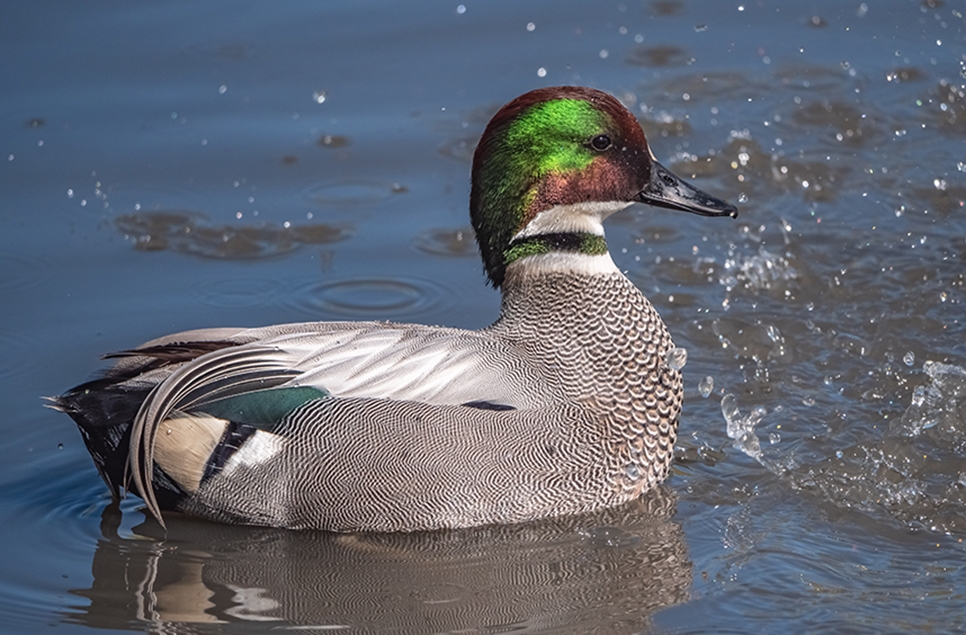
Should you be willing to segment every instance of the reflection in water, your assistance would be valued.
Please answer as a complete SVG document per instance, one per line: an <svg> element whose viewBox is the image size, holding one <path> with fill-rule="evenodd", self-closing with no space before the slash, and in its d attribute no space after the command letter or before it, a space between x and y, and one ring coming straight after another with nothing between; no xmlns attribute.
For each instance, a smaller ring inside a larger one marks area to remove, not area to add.
<svg viewBox="0 0 966 635"><path fill-rule="evenodd" d="M671 521L676 502L662 488L630 504L595 514L519 525L407 534L335 534L228 526L179 517L171 518L166 536L152 521L138 526L134 538L119 537L120 510L113 504L102 515L102 534L92 564L92 588L71 591L90 600L90 606L77 607L64 619L100 628L151 628L160 632L189 632L208 622L274 622L276 628L409 632L504 631L515 626L579 633L594 628L630 630L645 628L652 612L687 600L692 572L680 526Z"/></svg>
<svg viewBox="0 0 966 635"><path fill-rule="evenodd" d="M624 59L628 65L647 67L663 67L682 66L688 63L690 59L686 51L676 46L663 45L649 47L643 46L633 47Z"/></svg>
<svg viewBox="0 0 966 635"><path fill-rule="evenodd" d="M213 225L200 213L182 210L165 210L121 215L114 220L117 229L134 242L137 249L145 251L169 250L209 258L232 260L266 258L290 252L304 244L327 244L342 240L349 236L349 228L341 225L316 224L279 226L266 223L254 225Z"/></svg>
<svg viewBox="0 0 966 635"><path fill-rule="evenodd" d="M934 96L939 105L937 114L939 119L940 127L947 132L954 132L959 134L966 133L966 88L943 79L936 88L930 92L930 96Z"/></svg>

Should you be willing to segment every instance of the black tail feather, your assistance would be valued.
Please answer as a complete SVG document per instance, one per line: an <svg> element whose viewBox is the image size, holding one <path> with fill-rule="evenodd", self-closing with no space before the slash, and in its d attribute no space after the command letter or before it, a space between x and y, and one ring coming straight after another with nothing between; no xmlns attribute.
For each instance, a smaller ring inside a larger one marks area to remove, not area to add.
<svg viewBox="0 0 966 635"><path fill-rule="evenodd" d="M141 404L146 398L152 388L148 385L133 387L120 382L115 378L104 378L91 381L76 387L55 400L55 406L69 415L79 427L86 446L99 472L115 499L119 499L121 487L125 485L124 481L130 442L131 425Z"/></svg>

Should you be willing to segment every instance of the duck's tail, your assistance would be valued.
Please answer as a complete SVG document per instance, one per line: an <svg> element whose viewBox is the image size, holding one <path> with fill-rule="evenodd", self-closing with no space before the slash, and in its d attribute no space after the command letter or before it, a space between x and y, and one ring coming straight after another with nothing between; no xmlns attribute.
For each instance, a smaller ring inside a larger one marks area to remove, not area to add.
<svg viewBox="0 0 966 635"><path fill-rule="evenodd" d="M67 413L79 427L86 446L99 472L116 501L120 498L122 489L129 489L130 479L129 463L132 425L141 406L153 389L182 364L214 350L234 346L235 342L220 339L209 341L187 341L163 342L133 350L109 354L104 358L120 360L104 376L79 385L58 397L47 398L49 407Z"/></svg>
<svg viewBox="0 0 966 635"><path fill-rule="evenodd" d="M72 389L63 395L51 399L51 407L68 414L79 427L86 446L94 461L99 473L111 492L113 499L118 500L121 496L121 488L127 485L125 481L130 447L131 425L141 405L154 386L132 386L116 378L107 377L86 382Z"/></svg>

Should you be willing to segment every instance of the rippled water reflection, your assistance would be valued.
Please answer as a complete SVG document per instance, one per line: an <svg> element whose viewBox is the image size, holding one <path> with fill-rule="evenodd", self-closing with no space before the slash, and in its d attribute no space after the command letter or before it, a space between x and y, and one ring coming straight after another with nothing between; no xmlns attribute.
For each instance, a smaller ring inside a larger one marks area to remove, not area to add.
<svg viewBox="0 0 966 635"><path fill-rule="evenodd" d="M252 225L230 225L214 226L200 213L178 210L170 210L118 215L115 219L116 228L140 250L147 251L169 250L198 256L228 260L272 257L287 253L302 246L333 243L345 239L349 234L348 227L323 224L293 225L287 222L280 226L262 222Z"/></svg>
<svg viewBox="0 0 966 635"><path fill-rule="evenodd" d="M228 21L217 5L15 8L0 24L4 92L0 251L0 397L6 406L0 462L0 545L0 613L8 630L232 632L317 627L404 632L475 631L578 632L948 632L961 629L966 582L966 325L966 88L964 10L953 2L815 3L656 1L644 3L469 4L408 6L295 3L238 9ZM657 157L710 192L740 203L738 222L719 222L638 206L608 221L608 241L616 262L655 303L685 354L686 401L674 471L665 491L599 517L439 534L341 537L237 528L174 518L167 536L144 520L135 499L112 509L73 424L38 401L86 378L102 355L178 329L324 319L396 319L477 328L495 318L499 299L485 285L466 218L469 164L477 137L499 104L537 85L584 83L615 93L641 119Z"/></svg>
<svg viewBox="0 0 966 635"><path fill-rule="evenodd" d="M661 489L628 506L595 515L506 527L490 527L472 531L348 536L311 532L226 527L187 518L175 518L166 533L151 522L134 528L126 537L118 533L121 517L116 505L105 509L92 566L94 579L89 588L70 589L73 599L63 616L67 621L105 628L127 628L138 624L163 631L219 622L247 622L281 630L357 630L369 632L452 632L486 625L488 630L550 630L563 633L583 633L596 628L646 628L649 615L660 608L688 600L692 569L680 526L669 519L675 509L670 495Z"/></svg>

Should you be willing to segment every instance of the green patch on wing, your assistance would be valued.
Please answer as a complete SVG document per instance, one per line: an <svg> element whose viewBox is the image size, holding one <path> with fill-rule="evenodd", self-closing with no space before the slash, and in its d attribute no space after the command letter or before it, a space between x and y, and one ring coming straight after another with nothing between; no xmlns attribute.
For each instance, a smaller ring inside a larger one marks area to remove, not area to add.
<svg viewBox="0 0 966 635"><path fill-rule="evenodd" d="M291 387L272 388L248 392L207 403L200 409L212 416L240 423L244 423L258 427L274 425L297 408L311 401L330 397L329 392L313 387L297 386Z"/></svg>

